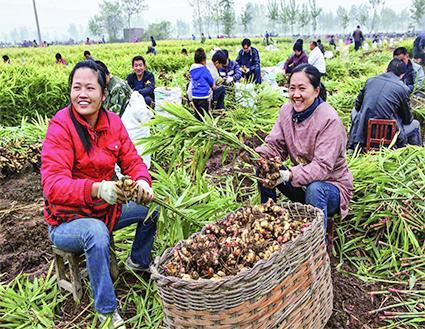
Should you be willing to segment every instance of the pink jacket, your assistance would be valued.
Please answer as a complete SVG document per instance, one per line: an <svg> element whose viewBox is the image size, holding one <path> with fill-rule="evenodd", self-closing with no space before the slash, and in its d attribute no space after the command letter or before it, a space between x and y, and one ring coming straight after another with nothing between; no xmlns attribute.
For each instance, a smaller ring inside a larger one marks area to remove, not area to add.
<svg viewBox="0 0 425 329"><path fill-rule="evenodd" d="M105 222L111 232L121 213L121 205L110 205L101 199L91 197L92 183L112 179L116 162L121 168L123 173L131 176L133 180L143 179L151 185L151 177L146 167L130 139L127 132L118 115L112 112L101 110L98 121L94 130L76 111L72 110L77 121L87 128L93 147L88 155L85 150L70 115L70 109L66 107L60 111L51 119L41 153L41 172L43 191L45 202L44 216L49 225L58 225L62 222L85 217L91 217L100 219Z"/></svg>
<svg viewBox="0 0 425 329"><path fill-rule="evenodd" d="M255 149L265 158L279 156L284 160L289 156L294 165L291 169L293 177L291 182L294 187L306 186L315 181L322 181L331 183L340 189L340 211L343 218L347 215L349 202L352 196L353 178L345 160L347 139L345 129L336 111L324 101L316 109L309 118L300 123L295 123L292 119L292 113L293 109L291 104L287 104L282 107L278 119L270 133L266 138L266 144Z"/></svg>

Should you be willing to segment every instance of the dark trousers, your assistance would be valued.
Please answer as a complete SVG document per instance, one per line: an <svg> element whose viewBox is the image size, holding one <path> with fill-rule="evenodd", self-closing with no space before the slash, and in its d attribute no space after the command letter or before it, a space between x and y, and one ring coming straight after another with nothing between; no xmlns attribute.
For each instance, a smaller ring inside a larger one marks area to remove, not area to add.
<svg viewBox="0 0 425 329"><path fill-rule="evenodd" d="M276 192L276 188L283 194L288 197L292 201L311 205L322 210L324 214L324 221L325 233L327 228L327 221L328 215L330 216L339 212L340 202L340 195L339 190L336 186L329 183L318 181L314 181L306 187L293 187L290 182L284 183L279 185L273 189L266 188L259 183L259 187L261 198L261 202L264 203L270 198L276 201L277 197Z"/></svg>
<svg viewBox="0 0 425 329"><path fill-rule="evenodd" d="M356 51L361 47L362 43L361 41L356 41L354 42L355 44L355 51Z"/></svg>
<svg viewBox="0 0 425 329"><path fill-rule="evenodd" d="M257 84L261 84L261 76L260 69L256 69L258 70L249 71L248 73L242 73L242 77L246 79L250 82L253 82Z"/></svg>
<svg viewBox="0 0 425 329"><path fill-rule="evenodd" d="M151 106L152 104L152 98L149 96L144 96L144 97L146 104L146 105Z"/></svg>
<svg viewBox="0 0 425 329"><path fill-rule="evenodd" d="M208 98L202 99L197 99L193 98L193 103L195 107L196 111L195 112L195 116L199 121L203 121L203 119L202 119L205 115L205 113L209 113L209 106L210 106Z"/></svg>
<svg viewBox="0 0 425 329"><path fill-rule="evenodd" d="M212 99L213 103L213 108L216 109L224 109L224 101L226 89L224 85L223 85L216 87L213 91L213 95Z"/></svg>

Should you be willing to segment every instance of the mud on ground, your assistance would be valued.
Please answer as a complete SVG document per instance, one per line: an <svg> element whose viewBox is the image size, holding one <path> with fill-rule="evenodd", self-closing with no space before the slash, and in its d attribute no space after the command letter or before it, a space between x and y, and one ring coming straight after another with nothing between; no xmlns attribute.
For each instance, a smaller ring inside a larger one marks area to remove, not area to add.
<svg viewBox="0 0 425 329"><path fill-rule="evenodd" d="M38 173L28 172L19 176L0 181L0 281L9 281L22 272L34 275L46 274L52 258L50 250L51 244L47 234L47 227L41 212L43 204L42 193L40 185L40 177ZM335 269L336 262L333 260L332 271L332 276L334 287L334 312L326 328L331 329L338 329L345 328L356 329L379 328L377 315L371 316L366 312L377 308L378 301L372 302L368 294L374 288L351 276L344 275ZM64 327L71 322L80 326L86 321L89 309L89 298L86 293L80 305L74 303L71 296L61 305L58 314L59 318L56 323L57 328ZM128 289L128 283L118 283L117 292L118 298L124 298ZM122 278L127 282L135 279L121 267ZM123 314L124 318L129 318L135 315L135 308L129 307L128 312Z"/></svg>

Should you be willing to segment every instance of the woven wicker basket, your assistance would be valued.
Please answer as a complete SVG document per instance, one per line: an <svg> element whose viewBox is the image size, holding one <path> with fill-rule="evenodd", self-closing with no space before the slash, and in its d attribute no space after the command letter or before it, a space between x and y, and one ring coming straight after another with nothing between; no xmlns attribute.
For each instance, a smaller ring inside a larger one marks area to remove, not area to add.
<svg viewBox="0 0 425 329"><path fill-rule="evenodd" d="M174 249L183 243L183 240L173 248L167 249L161 257L156 259L151 268L152 277L156 282L159 294L163 304L164 314L164 327L169 328L250 328L254 329L269 328L310 328L319 329L324 327L332 312L333 295L329 259L324 241L323 214L320 210L311 206L297 203L285 203L280 205L288 210L293 218L308 218L313 224L305 230L303 235L284 245L281 251L274 253L270 259L257 262L252 269L241 272L234 276L229 276L217 281L203 279L195 280L184 280L176 277L164 275L163 266L171 259Z"/></svg>

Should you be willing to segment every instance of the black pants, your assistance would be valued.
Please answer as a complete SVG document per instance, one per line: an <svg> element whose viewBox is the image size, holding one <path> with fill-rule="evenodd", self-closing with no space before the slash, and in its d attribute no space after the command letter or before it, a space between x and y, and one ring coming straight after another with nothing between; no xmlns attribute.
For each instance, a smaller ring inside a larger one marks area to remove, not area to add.
<svg viewBox="0 0 425 329"><path fill-rule="evenodd" d="M362 43L361 41L355 41L355 51L356 51L361 47Z"/></svg>
<svg viewBox="0 0 425 329"><path fill-rule="evenodd" d="M226 89L224 85L223 85L216 87L213 91L213 99L212 97L213 103L213 108L216 109L220 109L218 110L224 109L224 101Z"/></svg>
<svg viewBox="0 0 425 329"><path fill-rule="evenodd" d="M195 112L195 117L200 121L202 121L202 117L206 116L205 115L205 113L209 113L209 99L205 98L206 99L197 99L193 98L193 103L195 107L196 111Z"/></svg>

